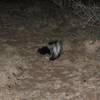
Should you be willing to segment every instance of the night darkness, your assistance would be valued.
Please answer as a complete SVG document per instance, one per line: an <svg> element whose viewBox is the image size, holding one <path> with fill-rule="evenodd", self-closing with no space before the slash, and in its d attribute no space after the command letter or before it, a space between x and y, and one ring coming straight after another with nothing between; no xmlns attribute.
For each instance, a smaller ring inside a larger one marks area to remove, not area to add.
<svg viewBox="0 0 100 100"><path fill-rule="evenodd" d="M98 0L39 0L0 0L0 100L100 100L100 1Z"/></svg>

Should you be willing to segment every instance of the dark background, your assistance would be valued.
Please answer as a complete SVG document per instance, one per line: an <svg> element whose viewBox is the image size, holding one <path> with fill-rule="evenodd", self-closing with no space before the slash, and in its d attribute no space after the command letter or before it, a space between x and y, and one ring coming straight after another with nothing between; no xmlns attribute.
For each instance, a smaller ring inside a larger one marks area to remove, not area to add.
<svg viewBox="0 0 100 100"><path fill-rule="evenodd" d="M51 2L60 2L58 1L67 3L75 1L76 2L81 2L87 5L92 4L96 3L94 4L100 4L100 0L1 0L1 2L14 3L14 2L17 3L21 3L21 2L25 3L29 3L32 4L30 3L41 2L48 2L46 1Z"/></svg>

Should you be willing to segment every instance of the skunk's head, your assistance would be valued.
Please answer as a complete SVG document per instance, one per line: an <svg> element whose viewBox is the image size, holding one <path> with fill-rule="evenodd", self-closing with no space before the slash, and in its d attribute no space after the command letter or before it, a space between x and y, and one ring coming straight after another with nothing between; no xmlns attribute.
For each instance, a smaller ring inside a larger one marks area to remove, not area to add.
<svg viewBox="0 0 100 100"><path fill-rule="evenodd" d="M61 54L63 49L63 45L62 41L51 41L53 42L49 42L48 47L50 51L50 60L54 60L60 57Z"/></svg>

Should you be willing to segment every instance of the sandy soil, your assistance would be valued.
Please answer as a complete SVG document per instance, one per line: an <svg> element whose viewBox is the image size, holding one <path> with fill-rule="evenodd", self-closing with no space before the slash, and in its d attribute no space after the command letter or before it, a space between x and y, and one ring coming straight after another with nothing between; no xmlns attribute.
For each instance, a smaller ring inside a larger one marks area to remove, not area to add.
<svg viewBox="0 0 100 100"><path fill-rule="evenodd" d="M54 12L59 8L55 9L46 3L46 7L45 5L40 3L36 3L30 6L23 6L23 4L14 4L0 3L0 100L100 100L100 40L98 39L100 31L100 25L87 25L84 29L83 27L86 20L85 19L81 19L76 16L72 15L65 15L63 19L59 12ZM54 61L49 61L46 56L41 55L37 53L37 49L47 44L49 40L54 40L56 39L60 39L64 41L63 49L64 47L63 53L60 58ZM96 40L93 39L96 38Z"/></svg>

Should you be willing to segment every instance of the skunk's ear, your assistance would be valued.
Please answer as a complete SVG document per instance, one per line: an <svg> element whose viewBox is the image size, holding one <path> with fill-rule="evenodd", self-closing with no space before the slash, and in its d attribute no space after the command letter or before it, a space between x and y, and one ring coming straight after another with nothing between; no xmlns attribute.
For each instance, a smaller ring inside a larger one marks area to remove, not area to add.
<svg viewBox="0 0 100 100"><path fill-rule="evenodd" d="M49 51L48 47L44 46L43 47L38 49L37 52L43 55L48 54L50 54L50 49Z"/></svg>

